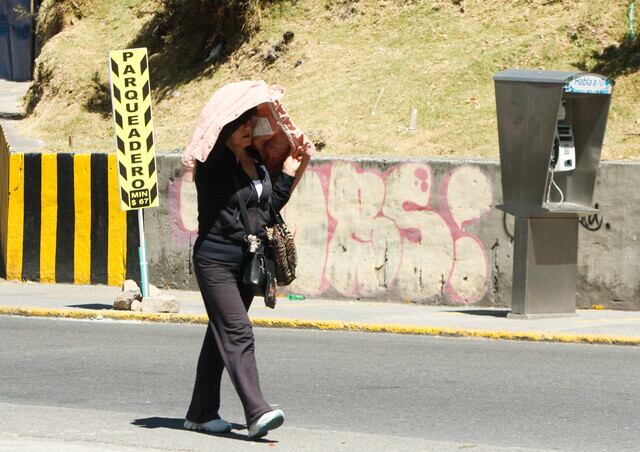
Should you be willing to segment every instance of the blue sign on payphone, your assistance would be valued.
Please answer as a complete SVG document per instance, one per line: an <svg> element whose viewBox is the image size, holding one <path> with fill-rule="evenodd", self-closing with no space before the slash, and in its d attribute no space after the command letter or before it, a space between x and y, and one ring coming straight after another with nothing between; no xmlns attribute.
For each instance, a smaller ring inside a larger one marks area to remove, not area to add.
<svg viewBox="0 0 640 452"><path fill-rule="evenodd" d="M607 78L593 74L581 74L570 78L569 78L564 87L564 91L567 93L600 94L611 94L612 90L612 82Z"/></svg>

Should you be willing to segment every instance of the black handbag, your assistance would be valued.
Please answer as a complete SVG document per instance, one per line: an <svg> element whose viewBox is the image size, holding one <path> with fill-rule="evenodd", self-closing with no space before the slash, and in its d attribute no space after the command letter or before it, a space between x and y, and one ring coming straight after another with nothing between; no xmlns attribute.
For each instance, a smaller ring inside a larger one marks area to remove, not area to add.
<svg viewBox="0 0 640 452"><path fill-rule="evenodd" d="M259 292L264 287L266 282L265 280L266 276L265 271L264 253L251 253L249 260L246 265L243 274L242 283L247 286L254 287Z"/></svg>
<svg viewBox="0 0 640 452"><path fill-rule="evenodd" d="M265 305L273 309L276 303L276 288L275 263L265 254L265 248L260 242L256 235L250 233L249 228L249 222L244 197L239 189L238 196L240 203L240 210L242 222L246 233L245 238L250 256L248 261L245 266L241 281L243 285L252 289L254 295L263 296Z"/></svg>

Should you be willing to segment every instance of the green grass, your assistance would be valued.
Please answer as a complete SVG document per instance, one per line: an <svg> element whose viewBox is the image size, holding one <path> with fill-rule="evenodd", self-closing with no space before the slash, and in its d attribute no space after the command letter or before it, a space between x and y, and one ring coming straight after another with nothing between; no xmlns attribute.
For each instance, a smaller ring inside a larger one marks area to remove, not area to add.
<svg viewBox="0 0 640 452"><path fill-rule="evenodd" d="M465 0L463 11L451 1L298 0L281 2L262 12L262 30L221 65L195 67L188 77L170 77L171 63L156 69L159 85L153 94L157 145L162 151L180 148L188 143L197 114L215 89L231 80L254 78L287 86L284 103L298 124L314 139L326 142L325 153L332 155L449 156L498 157L493 75L506 68L532 68L562 70L589 70L604 59L597 57L609 46L620 49L627 27L627 1L589 2L578 0ZM159 8L159 1L127 0L94 0L92 13L52 39L43 50L41 58L55 73L51 86L31 117L24 121L23 131L46 142L51 149L68 149L68 136L72 134L75 148L84 150L110 150L113 146L111 117L87 111L84 103L95 92L90 78L97 72L107 81L106 55L110 48L125 48ZM604 159L637 158L640 154L640 76L633 64L617 77L603 154ZM296 34L286 51L273 65L266 65L260 55L289 29ZM418 126L415 134L405 134L412 106L418 109ZM369 114L381 89L385 89L375 115ZM163 61L160 55L154 55L150 62Z"/></svg>

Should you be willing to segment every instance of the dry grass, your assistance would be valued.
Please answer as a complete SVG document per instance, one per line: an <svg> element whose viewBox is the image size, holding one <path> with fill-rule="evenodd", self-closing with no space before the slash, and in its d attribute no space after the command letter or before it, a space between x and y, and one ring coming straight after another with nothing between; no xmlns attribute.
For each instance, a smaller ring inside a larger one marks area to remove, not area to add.
<svg viewBox="0 0 640 452"><path fill-rule="evenodd" d="M618 47L627 28L626 15L627 1L589 2L578 0L516 0L508 1L465 0L460 7L450 0L414 1L298 0L277 4L262 12L262 30L220 65L204 66L195 77L157 88L154 108L157 142L162 150L181 148L188 142L196 116L212 92L227 81L249 78L283 84L289 89L284 101L295 120L316 140L326 142L325 152L332 155L457 156L497 157L498 152L492 75L508 67L566 70L592 68L599 60L593 55L612 45ZM93 12L49 41L42 54L41 63L54 69L50 89L23 127L23 132L45 141L53 149L68 149L68 136L72 134L75 150L109 150L113 147L111 118L87 110L85 104L95 91L94 75L107 82L107 50L128 46L135 32L151 19L160 2L137 0L95 1ZM617 77L603 157L607 159L636 158L640 155L640 111L637 100L640 93L640 76L634 68ZM262 55L289 29L296 35L279 59L267 65ZM406 134L412 105L419 110L416 134ZM369 114L381 89L385 89L375 115Z"/></svg>

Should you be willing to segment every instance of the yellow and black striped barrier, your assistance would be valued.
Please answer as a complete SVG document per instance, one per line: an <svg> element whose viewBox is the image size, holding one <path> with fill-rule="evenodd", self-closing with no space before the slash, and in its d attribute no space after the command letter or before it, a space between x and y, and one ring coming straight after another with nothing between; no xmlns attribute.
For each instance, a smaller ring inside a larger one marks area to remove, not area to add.
<svg viewBox="0 0 640 452"><path fill-rule="evenodd" d="M0 126L0 272L4 274L6 265L7 235L8 205L8 199L9 195L8 191L9 185L9 164L10 160L9 153L9 146L3 129Z"/></svg>
<svg viewBox="0 0 640 452"><path fill-rule="evenodd" d="M0 141L2 170L1 179L4 191L0 191L1 201L2 262L6 279L85 284L100 284L119 285L127 278L139 280L138 231L136 212L121 212L119 204L117 162L114 154L24 153L10 153L3 136Z"/></svg>

